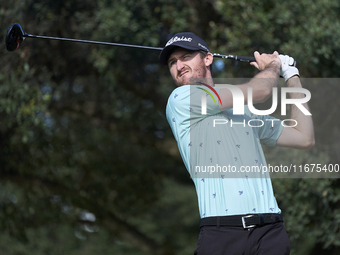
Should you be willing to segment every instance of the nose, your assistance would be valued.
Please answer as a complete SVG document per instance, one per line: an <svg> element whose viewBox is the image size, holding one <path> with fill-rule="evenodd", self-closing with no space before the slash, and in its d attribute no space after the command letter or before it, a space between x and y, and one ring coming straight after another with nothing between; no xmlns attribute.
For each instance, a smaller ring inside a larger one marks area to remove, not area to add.
<svg viewBox="0 0 340 255"><path fill-rule="evenodd" d="M182 61L181 60L177 60L176 65L178 71L182 70L184 67L184 65Z"/></svg>

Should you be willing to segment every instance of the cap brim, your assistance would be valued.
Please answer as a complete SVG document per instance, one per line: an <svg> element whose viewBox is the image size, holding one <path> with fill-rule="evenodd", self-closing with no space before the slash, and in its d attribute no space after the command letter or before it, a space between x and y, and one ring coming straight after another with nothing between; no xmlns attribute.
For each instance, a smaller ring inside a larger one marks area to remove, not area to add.
<svg viewBox="0 0 340 255"><path fill-rule="evenodd" d="M168 46L164 48L160 54L159 60L160 58L160 63L163 65L167 65L168 59L170 56L170 55L175 48L183 48L189 50L204 50L196 47L192 47L184 45L177 45L176 43L172 43L174 44Z"/></svg>

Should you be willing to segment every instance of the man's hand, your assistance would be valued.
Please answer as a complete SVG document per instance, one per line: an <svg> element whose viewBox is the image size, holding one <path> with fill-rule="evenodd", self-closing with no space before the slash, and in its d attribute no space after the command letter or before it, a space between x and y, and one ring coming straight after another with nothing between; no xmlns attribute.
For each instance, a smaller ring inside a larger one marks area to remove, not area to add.
<svg viewBox="0 0 340 255"><path fill-rule="evenodd" d="M249 64L255 67L259 70L261 71L265 69L270 66L276 66L281 67L281 62L278 56L279 56L278 52L276 51L272 54L264 54L266 53L261 54L255 50L254 55L256 62L252 62Z"/></svg>
<svg viewBox="0 0 340 255"><path fill-rule="evenodd" d="M281 67L280 74L285 80L286 81L292 77L296 75L299 76L299 72L297 68L294 65L293 67L294 61L295 60L291 57L287 55L279 55L279 59L281 60Z"/></svg>

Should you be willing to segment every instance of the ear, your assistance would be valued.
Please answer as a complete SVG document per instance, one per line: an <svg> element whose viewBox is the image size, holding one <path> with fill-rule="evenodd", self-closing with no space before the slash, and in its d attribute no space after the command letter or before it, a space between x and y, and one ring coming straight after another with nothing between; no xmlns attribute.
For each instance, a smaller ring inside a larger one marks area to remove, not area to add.
<svg viewBox="0 0 340 255"><path fill-rule="evenodd" d="M209 51L205 57L205 64L206 66L210 66L213 62L213 56Z"/></svg>

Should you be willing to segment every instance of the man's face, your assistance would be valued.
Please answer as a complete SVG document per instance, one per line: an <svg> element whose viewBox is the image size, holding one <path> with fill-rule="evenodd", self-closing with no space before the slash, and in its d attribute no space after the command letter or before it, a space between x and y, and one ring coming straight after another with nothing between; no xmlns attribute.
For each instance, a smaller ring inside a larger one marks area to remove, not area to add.
<svg viewBox="0 0 340 255"><path fill-rule="evenodd" d="M192 51L184 49L179 48L173 52L170 56L168 60L168 65L171 75L177 86L188 85L190 84L190 78L211 78L211 74L208 67L212 61L212 55L211 57L211 61L206 59L206 57L202 59L201 55L200 55L199 51Z"/></svg>

